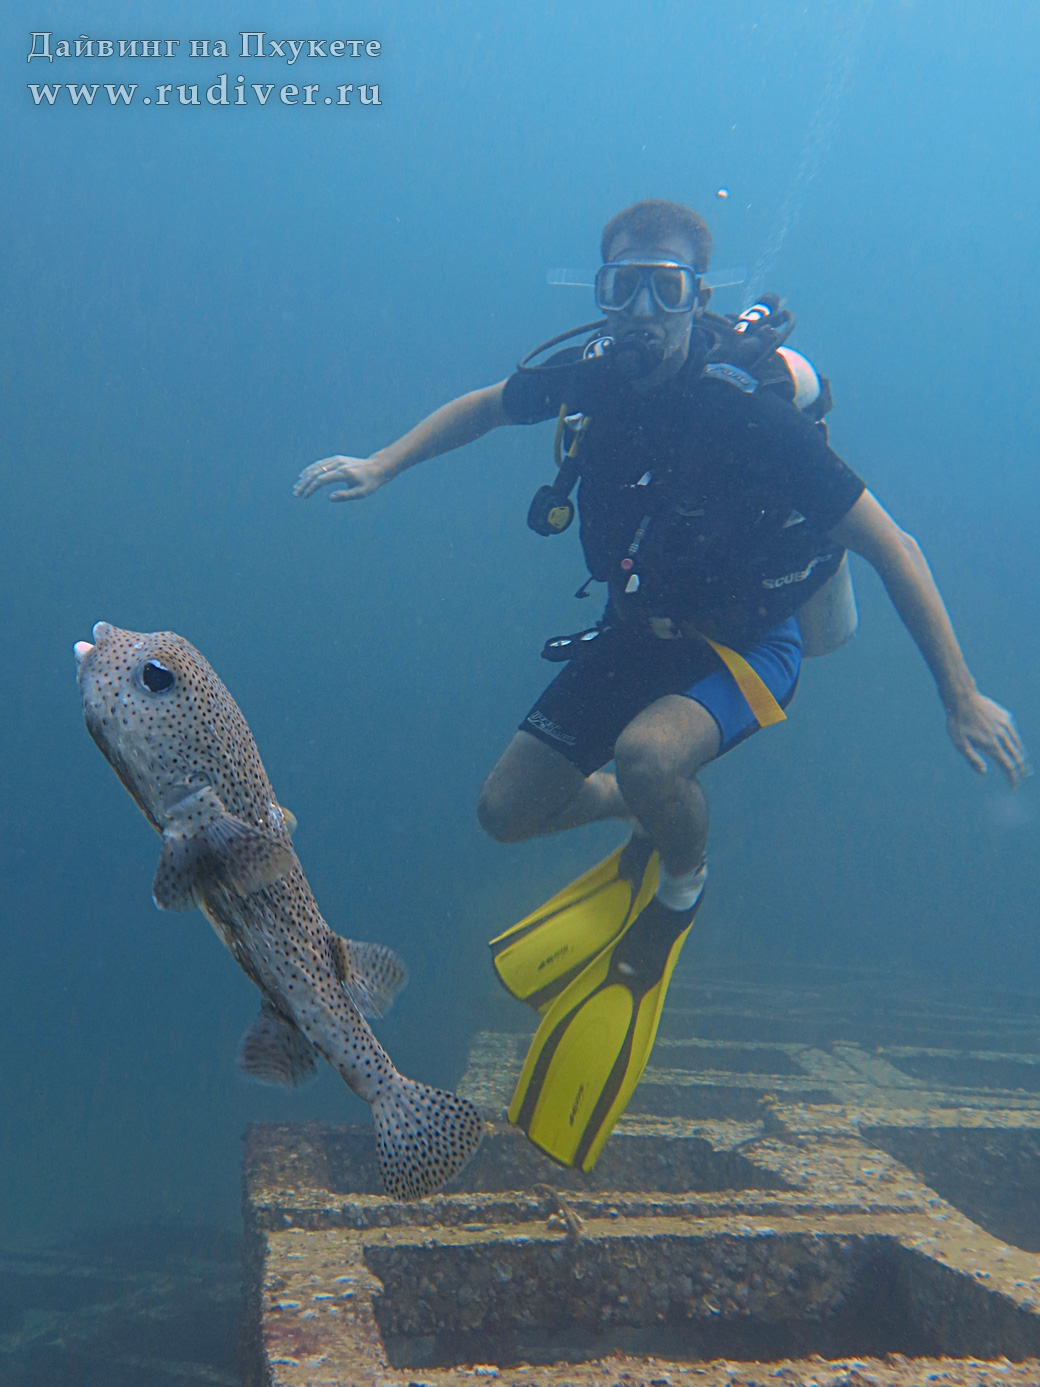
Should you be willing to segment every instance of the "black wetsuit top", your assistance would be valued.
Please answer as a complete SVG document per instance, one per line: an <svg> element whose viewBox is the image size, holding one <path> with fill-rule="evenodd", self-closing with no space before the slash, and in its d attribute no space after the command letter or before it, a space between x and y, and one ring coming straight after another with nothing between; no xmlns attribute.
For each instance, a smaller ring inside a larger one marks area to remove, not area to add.
<svg viewBox="0 0 1040 1387"><path fill-rule="evenodd" d="M581 360L581 346L559 353L551 361L564 369L516 372L506 383L502 404L515 423L533 423L557 417L561 405L592 418L580 445L578 502L582 546L592 578L609 582L614 606L693 623L705 634L730 644L744 644L789 618L835 571L845 551L826 536L864 492L864 483L827 444L826 435L774 387L762 385L750 393L724 379L704 375L707 340L696 328L687 361L674 378L651 391L640 392L618 377L603 359Z"/></svg>

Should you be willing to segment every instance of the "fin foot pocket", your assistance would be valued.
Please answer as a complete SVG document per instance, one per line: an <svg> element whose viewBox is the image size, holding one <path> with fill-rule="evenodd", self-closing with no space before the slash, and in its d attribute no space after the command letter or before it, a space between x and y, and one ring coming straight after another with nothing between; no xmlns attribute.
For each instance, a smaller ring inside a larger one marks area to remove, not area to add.
<svg viewBox="0 0 1040 1387"><path fill-rule="evenodd" d="M483 1136L483 1122L475 1106L459 1096L396 1075L372 1104L380 1169L385 1190L392 1198L403 1201L421 1199L434 1193L463 1168L475 1152Z"/></svg>
<svg viewBox="0 0 1040 1387"><path fill-rule="evenodd" d="M602 949L608 946L641 911L653 895L658 883L658 857L646 835L634 833L629 841L521 921L491 941L494 969L508 992L542 1013Z"/></svg>

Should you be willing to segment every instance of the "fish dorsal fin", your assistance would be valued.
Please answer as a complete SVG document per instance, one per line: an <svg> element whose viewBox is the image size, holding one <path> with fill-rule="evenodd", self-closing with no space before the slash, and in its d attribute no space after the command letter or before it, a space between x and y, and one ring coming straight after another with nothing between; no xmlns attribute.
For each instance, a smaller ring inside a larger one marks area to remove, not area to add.
<svg viewBox="0 0 1040 1387"><path fill-rule="evenodd" d="M276 837L229 814L216 792L209 785L187 793L164 809L166 820L159 866L153 884L153 898L160 909L184 911L195 907L197 893L210 883L219 883L237 895L247 895L277 880L294 867L295 859L292 849Z"/></svg>
<svg viewBox="0 0 1040 1387"><path fill-rule="evenodd" d="M353 1003L364 1016L377 1018L383 1016L407 981L407 971L403 962L395 952L381 944L348 940L332 934L330 938L330 948L334 967L338 977Z"/></svg>
<svg viewBox="0 0 1040 1387"><path fill-rule="evenodd" d="M295 1025L277 1013L265 1000L261 1005L260 1016L242 1039L238 1059L238 1068L257 1082L295 1087L307 1083L316 1075L315 1053L310 1043Z"/></svg>

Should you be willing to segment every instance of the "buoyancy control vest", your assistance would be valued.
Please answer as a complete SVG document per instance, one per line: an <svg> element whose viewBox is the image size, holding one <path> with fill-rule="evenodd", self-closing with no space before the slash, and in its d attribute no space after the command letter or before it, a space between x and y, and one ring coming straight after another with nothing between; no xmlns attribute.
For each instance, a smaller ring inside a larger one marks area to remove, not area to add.
<svg viewBox="0 0 1040 1387"><path fill-rule="evenodd" d="M770 390L793 404L826 435L824 417L833 406L829 383L806 358L785 345L795 323L776 295L767 295L740 315L700 314L696 322L705 344L699 373L747 393ZM585 433L592 421L585 412L569 413L566 401L559 408L554 452L558 471L552 484L541 487L530 505L528 525L543 536L562 533L572 522L576 510L570 494L582 476L583 544L593 579L606 580L609 571L633 569L636 555L644 539L645 523L635 527L627 555L619 563L595 535L595 520L586 525L586 501L596 511L596 482L582 475L582 451ZM808 600L789 604L798 608L807 654L824 654L844 643L856 629L857 619L847 564L836 549L833 562L825 563L815 579L797 571L794 575L804 581ZM590 335L579 353L569 352L561 369L572 369L579 362L609 369L613 340L597 330L606 325L598 322L575 330L537 348L520 362L520 370L554 371L559 357L542 366L531 366L533 358L573 336ZM639 587L638 572L629 576L627 592ZM659 543L662 525L656 521ZM587 583L578 595L587 595Z"/></svg>
<svg viewBox="0 0 1040 1387"><path fill-rule="evenodd" d="M739 315L700 314L696 325L712 339L704 363L704 374L746 390L760 387L776 391L822 428L826 437L824 417L834 405L828 379L819 374L808 359L784 345L794 328L795 318L775 294L766 294ZM552 483L539 488L532 500L526 521L531 529L545 537L563 533L574 520L575 508L571 496L579 476L581 439L591 420L583 413L569 414L565 402L559 409L554 447L557 475ZM572 359L558 366L555 358L546 363L534 364L536 357L573 337L591 333L579 359L609 366L616 344L612 337L595 331L606 323L604 319L556 336L524 356L518 365L518 372L568 370L576 363Z"/></svg>

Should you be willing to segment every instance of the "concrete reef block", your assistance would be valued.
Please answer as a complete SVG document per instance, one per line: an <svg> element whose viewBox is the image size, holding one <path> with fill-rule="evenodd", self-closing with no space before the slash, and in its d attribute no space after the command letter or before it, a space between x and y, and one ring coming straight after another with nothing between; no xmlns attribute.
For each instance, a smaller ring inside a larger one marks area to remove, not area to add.
<svg viewBox="0 0 1040 1387"><path fill-rule="evenodd" d="M255 1126L247 1134L244 1168L249 1387L457 1387L487 1378L514 1387L666 1387L682 1382L753 1387L899 1387L936 1382L948 1387L1038 1387L1040 1371L1040 1029L1036 999L965 998L881 973L853 974L835 970L763 977L677 977L654 1057L634 1101L591 1176L557 1168L504 1123L504 1110L530 1036L511 1032L475 1035L460 1091L480 1105L490 1126L478 1157L449 1188L430 1200L396 1205L381 1192L370 1128Z"/></svg>
<svg viewBox="0 0 1040 1387"><path fill-rule="evenodd" d="M619 1353L689 1365L722 1357L767 1362L821 1355L1031 1357L1040 1355L1040 1259L996 1241L947 1205L883 1152L849 1140L787 1144L765 1135L741 1157L751 1174L742 1187L690 1192L573 1190L539 1181L532 1189L467 1189L405 1206L377 1194L307 1185L314 1172L343 1170L344 1152L361 1151L369 1131L311 1127L301 1134L299 1160L289 1160L293 1129L254 1127L247 1141L247 1291L250 1307L250 1383L389 1383L391 1371L471 1375L477 1362L517 1371L524 1365L588 1364ZM489 1136L485 1160L504 1164L490 1184L500 1188L512 1166L516 1134L497 1131ZM268 1185L264 1178L290 1170L295 1183L289 1190ZM691 1167L714 1179L703 1148ZM313 1377L319 1358L342 1376ZM732 1169L732 1151L716 1152L724 1169Z"/></svg>

